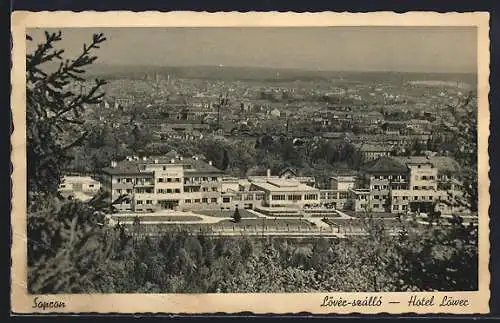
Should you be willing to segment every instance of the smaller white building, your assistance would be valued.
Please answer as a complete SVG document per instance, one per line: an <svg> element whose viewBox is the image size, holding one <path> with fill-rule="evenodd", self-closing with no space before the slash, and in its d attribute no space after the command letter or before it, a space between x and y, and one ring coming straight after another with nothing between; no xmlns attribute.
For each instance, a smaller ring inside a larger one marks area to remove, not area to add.
<svg viewBox="0 0 500 323"><path fill-rule="evenodd" d="M88 176L64 176L61 180L59 187L59 192L64 196L72 196L75 198L83 200L90 199L94 195L100 190L101 186L100 182Z"/></svg>

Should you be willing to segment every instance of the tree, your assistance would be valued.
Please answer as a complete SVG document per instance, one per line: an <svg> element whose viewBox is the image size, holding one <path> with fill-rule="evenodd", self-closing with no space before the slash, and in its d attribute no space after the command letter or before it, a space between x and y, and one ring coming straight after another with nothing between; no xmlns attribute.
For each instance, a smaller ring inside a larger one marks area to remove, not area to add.
<svg viewBox="0 0 500 323"><path fill-rule="evenodd" d="M105 226L106 219L103 211L107 206L105 193L85 203L77 200L61 201L57 195L58 186L64 166L70 159L69 153L71 149L80 145L87 135L83 127L82 115L88 106L99 103L104 94L100 90L105 82L98 79L88 92L75 93L73 89L84 80L85 69L98 58L91 53L106 39L102 34L95 34L89 46L84 43L82 53L72 60L62 58L64 50L53 48L62 38L61 32L55 33L45 32L45 41L26 57L27 128L28 196L27 234L29 238L28 249L28 289L34 293L89 292L97 288L94 283L98 280L108 262L113 256L115 249L123 249L126 238L122 229L112 230ZM58 67L50 73L50 65L58 62ZM28 34L27 39L33 40Z"/></svg>
<svg viewBox="0 0 500 323"><path fill-rule="evenodd" d="M235 223L241 222L242 217L241 216L239 212L239 210L237 206L236 206L235 210L233 214L233 218L234 222L237 222Z"/></svg>
<svg viewBox="0 0 500 323"><path fill-rule="evenodd" d="M104 94L100 90L105 82L97 79L94 84L87 93L75 93L71 87L77 82L86 81L82 76L86 68L98 58L91 53L100 46L106 39L102 34L94 34L90 45L84 44L82 53L74 59L70 60L62 58L63 49L54 49L55 44L63 39L61 31L57 33L45 32L45 42L39 45L33 53L29 53L26 57L27 151L27 171L29 198L56 193L63 166L70 158L68 152L71 148L80 144L87 135L82 129L83 120L81 116L86 106L99 103ZM47 63L58 64L58 68L53 72L46 72L49 68ZM27 40L32 41L31 37L27 34Z"/></svg>

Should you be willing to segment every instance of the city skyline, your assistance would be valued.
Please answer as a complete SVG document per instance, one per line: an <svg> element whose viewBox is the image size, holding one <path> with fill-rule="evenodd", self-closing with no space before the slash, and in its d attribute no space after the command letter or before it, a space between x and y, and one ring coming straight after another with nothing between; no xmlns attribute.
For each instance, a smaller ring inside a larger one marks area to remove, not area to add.
<svg viewBox="0 0 500 323"><path fill-rule="evenodd" d="M102 32L108 39L97 52L99 65L130 66L138 65L180 67L199 66L249 67L322 71L370 71L437 73L475 73L477 68L477 39L475 27L398 27L258 27L148 28L84 28L62 29L63 38L58 47L65 49L67 58L81 49L82 44L90 39L93 33ZM31 30L27 31L33 38L33 42L28 42L28 50L43 40L43 30Z"/></svg>

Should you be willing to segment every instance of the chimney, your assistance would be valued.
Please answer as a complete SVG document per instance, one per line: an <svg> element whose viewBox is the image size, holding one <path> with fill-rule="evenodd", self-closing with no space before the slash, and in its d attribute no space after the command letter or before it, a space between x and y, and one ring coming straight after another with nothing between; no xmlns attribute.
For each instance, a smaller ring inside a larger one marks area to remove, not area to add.
<svg viewBox="0 0 500 323"><path fill-rule="evenodd" d="M271 171L268 167L267 172L267 178L270 178L271 176Z"/></svg>
<svg viewBox="0 0 500 323"><path fill-rule="evenodd" d="M115 161L111 161L111 167L114 168L117 166L117 162Z"/></svg>

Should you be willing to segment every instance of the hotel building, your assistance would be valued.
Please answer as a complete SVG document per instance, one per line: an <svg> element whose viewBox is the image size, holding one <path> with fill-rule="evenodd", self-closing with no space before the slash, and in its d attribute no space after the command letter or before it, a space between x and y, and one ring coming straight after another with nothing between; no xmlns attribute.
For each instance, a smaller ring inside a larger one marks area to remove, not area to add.
<svg viewBox="0 0 500 323"><path fill-rule="evenodd" d="M120 203L114 206L120 211L149 212L164 209L175 209L182 208L189 209L217 207L221 200L222 171L213 166L211 162L197 156L190 158L183 158L173 152L163 156L145 158L131 157L119 162L112 162L110 167L103 169L103 189L110 193L112 202L121 197L127 197Z"/></svg>

